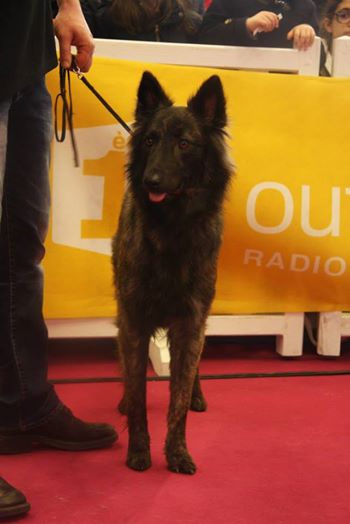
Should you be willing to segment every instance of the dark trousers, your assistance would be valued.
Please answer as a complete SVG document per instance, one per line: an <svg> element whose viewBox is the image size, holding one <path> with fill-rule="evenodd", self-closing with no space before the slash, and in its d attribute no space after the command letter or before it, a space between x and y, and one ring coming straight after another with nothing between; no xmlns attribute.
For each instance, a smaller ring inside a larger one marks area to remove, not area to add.
<svg viewBox="0 0 350 524"><path fill-rule="evenodd" d="M43 80L7 99L0 101L0 199L1 207L0 258L0 429L26 429L44 422L50 413L60 404L53 387L47 381L47 331L42 314L43 288L43 275L40 264L44 254L44 241L48 225L50 198L48 174L49 166L50 143L52 134L51 111L51 100Z"/></svg>

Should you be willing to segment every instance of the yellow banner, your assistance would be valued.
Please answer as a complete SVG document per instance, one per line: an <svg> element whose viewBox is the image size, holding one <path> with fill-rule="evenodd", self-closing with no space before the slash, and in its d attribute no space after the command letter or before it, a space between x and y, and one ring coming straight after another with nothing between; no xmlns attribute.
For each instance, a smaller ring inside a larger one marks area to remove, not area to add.
<svg viewBox="0 0 350 524"><path fill-rule="evenodd" d="M95 58L94 65L87 78L129 124L133 121L137 89L143 70L151 70L177 105L183 105L210 74L219 74L224 86L230 123L230 145L237 170L226 205L224 242L220 256L216 297L212 309L213 314L343 310L350 310L350 169L349 164L350 110L350 79L316 78L282 74L271 74L137 63ZM52 217L45 262L45 314L47 318L115 316L115 307L110 258L110 239L115 231L123 192L127 134L123 129L80 81L75 76L72 80L75 126L81 165L75 169L69 138L62 144L53 143L51 178L52 182ZM48 75L48 85L53 98L58 92L58 70Z"/></svg>

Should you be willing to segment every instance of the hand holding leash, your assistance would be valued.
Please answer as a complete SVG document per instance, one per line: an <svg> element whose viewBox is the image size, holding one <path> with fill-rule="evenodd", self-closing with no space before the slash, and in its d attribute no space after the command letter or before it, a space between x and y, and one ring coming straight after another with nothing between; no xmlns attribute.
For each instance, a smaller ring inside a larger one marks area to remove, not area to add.
<svg viewBox="0 0 350 524"><path fill-rule="evenodd" d="M70 131L72 145L74 156L74 163L77 168L79 166L79 162L77 146L74 133L73 118L73 109L72 92L70 78L70 72L73 72L88 88L97 98L102 104L123 127L129 134L132 134L132 130L120 116L106 101L87 79L81 71L76 61L76 57L72 54L71 61L71 65L69 69L64 68L61 64L59 67L60 91L56 98L54 108L55 117L54 124L55 137L58 142L62 142L65 140L67 123ZM61 118L62 126L61 132L58 131L58 109L60 101L62 104L62 114Z"/></svg>
<svg viewBox="0 0 350 524"><path fill-rule="evenodd" d="M91 67L94 49L94 42L91 32L83 15L79 0L72 2L59 2L59 11L53 22L56 36L59 40L60 54L60 61L62 66L66 69L71 68L71 46L75 47L77 51L77 60L80 67L83 72L87 72Z"/></svg>

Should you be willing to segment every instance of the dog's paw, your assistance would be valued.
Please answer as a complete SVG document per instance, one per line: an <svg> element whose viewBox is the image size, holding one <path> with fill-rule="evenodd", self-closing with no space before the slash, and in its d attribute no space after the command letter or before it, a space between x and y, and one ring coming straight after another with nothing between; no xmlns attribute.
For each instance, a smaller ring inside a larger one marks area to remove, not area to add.
<svg viewBox="0 0 350 524"><path fill-rule="evenodd" d="M185 452L185 454L173 456L174 457L168 457L168 469L173 472L186 474L193 475L196 471L196 466L189 454Z"/></svg>
<svg viewBox="0 0 350 524"><path fill-rule="evenodd" d="M132 469L138 471L144 471L151 467L151 459L150 452L146 451L144 452L139 452L129 453L127 459L127 466Z"/></svg>
<svg viewBox="0 0 350 524"><path fill-rule="evenodd" d="M192 397L190 407L191 411L202 412L207 410L207 403L203 396L199 397Z"/></svg>

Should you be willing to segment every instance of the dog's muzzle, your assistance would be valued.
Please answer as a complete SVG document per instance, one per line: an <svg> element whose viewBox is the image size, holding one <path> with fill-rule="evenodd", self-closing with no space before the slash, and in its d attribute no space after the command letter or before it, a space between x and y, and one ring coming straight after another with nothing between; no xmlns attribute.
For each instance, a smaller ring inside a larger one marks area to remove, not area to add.
<svg viewBox="0 0 350 524"><path fill-rule="evenodd" d="M180 193L180 189L177 187L175 188L165 187L158 172L154 172L145 174L143 182L144 187L148 195L149 200L154 203L160 203L164 201L169 197Z"/></svg>

